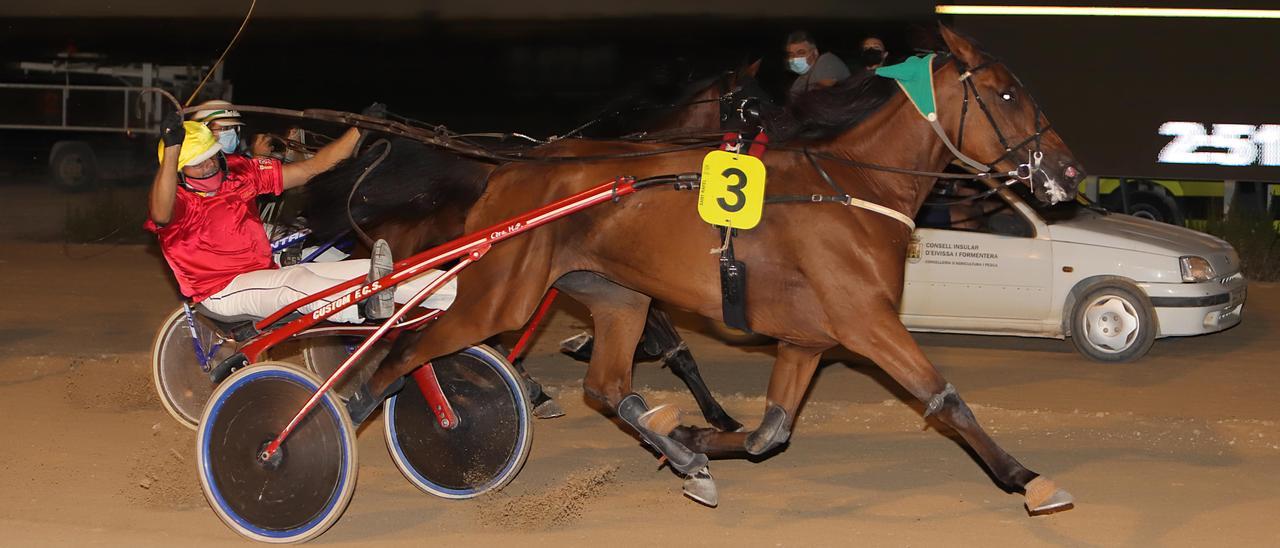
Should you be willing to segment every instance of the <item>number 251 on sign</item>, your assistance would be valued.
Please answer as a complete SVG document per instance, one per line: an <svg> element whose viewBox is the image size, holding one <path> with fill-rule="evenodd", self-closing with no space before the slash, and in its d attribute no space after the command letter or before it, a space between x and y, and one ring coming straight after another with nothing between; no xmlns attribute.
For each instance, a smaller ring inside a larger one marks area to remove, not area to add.
<svg viewBox="0 0 1280 548"><path fill-rule="evenodd" d="M766 170L761 160L753 156L717 150L709 153L703 161L697 211L705 222L715 225L741 229L754 228L761 220L764 197Z"/></svg>

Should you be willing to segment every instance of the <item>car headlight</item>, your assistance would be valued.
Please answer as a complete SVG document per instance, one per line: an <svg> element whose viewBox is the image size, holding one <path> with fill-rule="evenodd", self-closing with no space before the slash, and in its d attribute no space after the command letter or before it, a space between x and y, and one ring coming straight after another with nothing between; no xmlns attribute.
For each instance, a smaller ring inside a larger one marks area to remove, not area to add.
<svg viewBox="0 0 1280 548"><path fill-rule="evenodd" d="M1182 256L1180 260L1181 275L1184 282L1201 282L1213 279L1215 275L1212 267L1206 259L1198 256Z"/></svg>

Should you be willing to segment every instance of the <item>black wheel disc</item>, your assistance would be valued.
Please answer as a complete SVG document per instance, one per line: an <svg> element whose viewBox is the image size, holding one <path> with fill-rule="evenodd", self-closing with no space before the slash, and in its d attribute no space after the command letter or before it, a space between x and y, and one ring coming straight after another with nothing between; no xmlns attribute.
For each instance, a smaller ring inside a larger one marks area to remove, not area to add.
<svg viewBox="0 0 1280 548"><path fill-rule="evenodd" d="M210 500L222 516L243 533L268 539L301 540L328 527L344 509L354 485L351 438L353 432L333 405L334 398L325 398L303 420L286 440L276 458L267 463L260 461L258 454L284 427L311 396L314 389L298 371L252 367L226 382L235 384L218 391L219 397L211 403L201 430L202 472Z"/></svg>
<svg viewBox="0 0 1280 548"><path fill-rule="evenodd" d="M450 498L466 498L505 485L518 471L528 453L530 430L528 408L521 390L515 386L521 381L511 373L509 367L499 369L494 356L474 348L432 361L436 376L458 419L458 425L452 429L443 428L430 409L416 382L411 376L390 407L387 429L390 450L408 479L429 493Z"/></svg>

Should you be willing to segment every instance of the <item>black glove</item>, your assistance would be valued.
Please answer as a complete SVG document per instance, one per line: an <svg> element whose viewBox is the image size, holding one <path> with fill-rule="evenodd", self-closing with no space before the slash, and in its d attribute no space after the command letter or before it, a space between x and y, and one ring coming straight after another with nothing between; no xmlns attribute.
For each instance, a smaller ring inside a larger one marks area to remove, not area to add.
<svg viewBox="0 0 1280 548"><path fill-rule="evenodd" d="M388 110L385 104L378 102L374 102L364 109L359 113L363 116L374 118L385 119L388 117Z"/></svg>
<svg viewBox="0 0 1280 548"><path fill-rule="evenodd" d="M185 133L182 116L176 111L168 111L162 118L160 128L161 138L165 148L183 144Z"/></svg>

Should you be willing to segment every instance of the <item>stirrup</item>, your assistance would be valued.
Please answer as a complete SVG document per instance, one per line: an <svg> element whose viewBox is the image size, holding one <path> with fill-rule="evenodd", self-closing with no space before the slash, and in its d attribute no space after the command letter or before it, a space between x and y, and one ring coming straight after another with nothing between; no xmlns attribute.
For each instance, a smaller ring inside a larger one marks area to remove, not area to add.
<svg viewBox="0 0 1280 548"><path fill-rule="evenodd" d="M386 276L394 270L394 260L389 246L385 240L380 239L375 242L372 251L370 261L370 271L366 279L367 284ZM363 315L368 319L380 320L391 317L395 313L394 292L394 287L388 287L370 297L364 302Z"/></svg>

